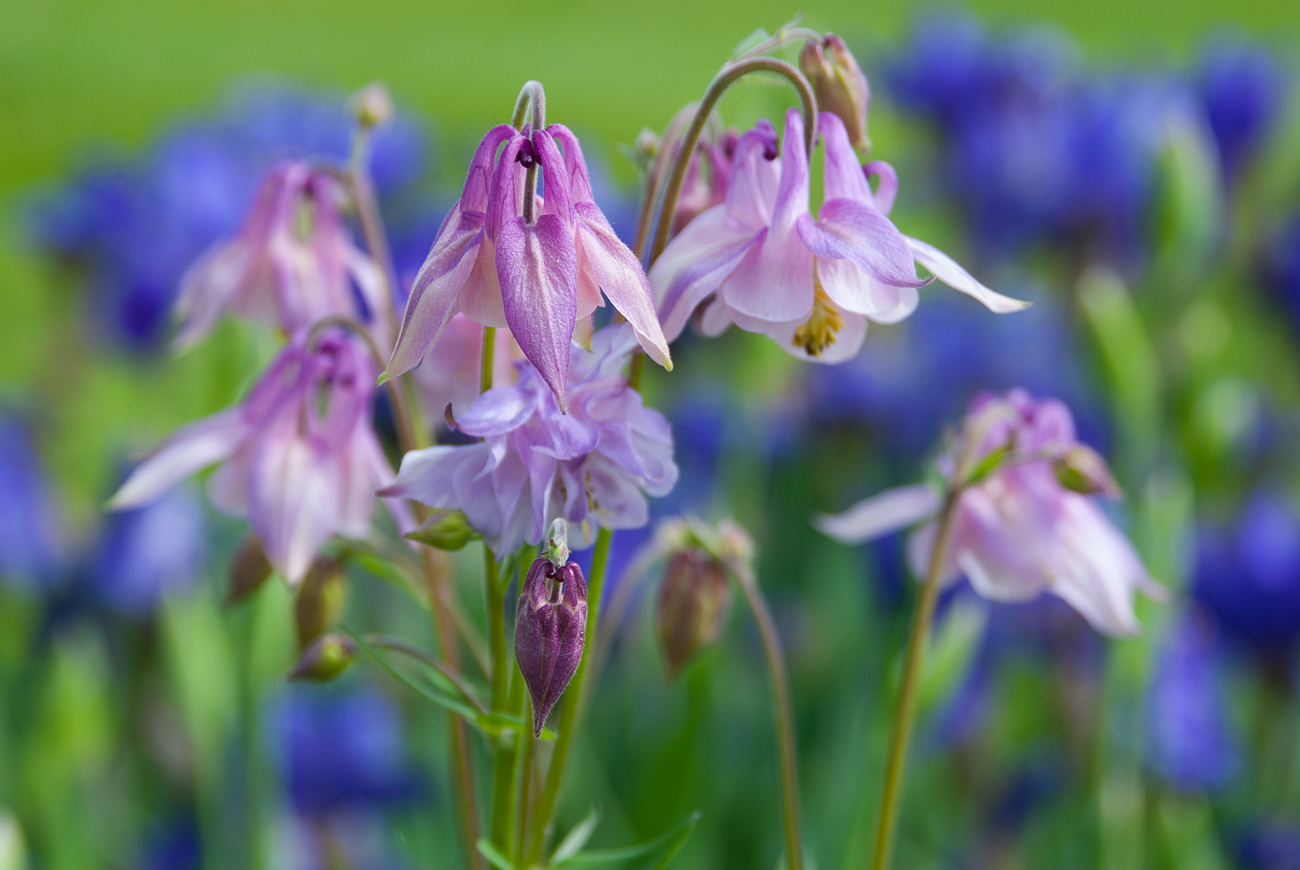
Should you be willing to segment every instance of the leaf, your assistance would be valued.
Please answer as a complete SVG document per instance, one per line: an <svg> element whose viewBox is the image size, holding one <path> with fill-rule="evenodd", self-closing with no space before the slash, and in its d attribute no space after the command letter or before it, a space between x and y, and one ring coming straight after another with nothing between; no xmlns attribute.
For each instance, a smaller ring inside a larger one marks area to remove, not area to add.
<svg viewBox="0 0 1300 870"><path fill-rule="evenodd" d="M551 864L559 864L579 853L586 844L600 821L600 813L594 806L585 818L572 828L556 848L551 860Z"/></svg>
<svg viewBox="0 0 1300 870"><path fill-rule="evenodd" d="M983 458L968 475L965 485L972 485L977 484L997 469L1003 460L1011 451L1011 445L1003 445Z"/></svg>
<svg viewBox="0 0 1300 870"><path fill-rule="evenodd" d="M514 864L497 850L487 839L479 839L476 844L477 849L492 865L500 870L515 870Z"/></svg>
<svg viewBox="0 0 1300 870"><path fill-rule="evenodd" d="M434 686L422 685L401 672L390 664L387 659L362 638L345 627L344 630L355 640L359 647L370 655L386 671L394 678L418 694L460 715L477 725L480 714L472 706L458 698L449 695Z"/></svg>
<svg viewBox="0 0 1300 870"><path fill-rule="evenodd" d="M645 864L655 870L662 870L678 852L687 839L701 816L700 812L694 812L682 822L655 839L639 845L613 849L590 851L573 855L564 862L563 867L596 867L616 865L644 859L648 862L657 858L654 864ZM554 862L555 867L562 866Z"/></svg>
<svg viewBox="0 0 1300 870"><path fill-rule="evenodd" d="M351 549L346 552L347 557L376 577L394 587L406 593L416 600L423 609L429 610L429 602L419 585L412 579L408 573L387 557L374 551L363 549Z"/></svg>

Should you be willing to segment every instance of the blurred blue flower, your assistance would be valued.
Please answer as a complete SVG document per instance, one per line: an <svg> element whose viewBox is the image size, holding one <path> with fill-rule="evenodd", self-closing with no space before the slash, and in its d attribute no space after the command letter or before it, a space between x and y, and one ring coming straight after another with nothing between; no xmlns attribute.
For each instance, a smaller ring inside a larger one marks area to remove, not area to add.
<svg viewBox="0 0 1300 870"><path fill-rule="evenodd" d="M1207 610L1226 638L1254 650L1270 661L1290 661L1300 640L1300 514L1293 505L1268 491L1255 492L1230 528L1208 525L1201 528L1192 593Z"/></svg>
<svg viewBox="0 0 1300 870"><path fill-rule="evenodd" d="M1274 823L1262 825L1238 837L1235 850L1236 856L1243 870L1300 870L1300 823Z"/></svg>
<svg viewBox="0 0 1300 870"><path fill-rule="evenodd" d="M206 553L203 505L198 496L187 487L175 487L144 508L106 513L99 541L92 554L88 570L89 582L95 598L111 611L127 616L144 616L151 612L164 596L189 589L202 571Z"/></svg>
<svg viewBox="0 0 1300 870"><path fill-rule="evenodd" d="M1196 612L1181 616L1166 636L1158 653L1146 701L1146 755L1148 765L1173 787L1184 791L1213 790L1226 784L1240 766L1240 748L1231 728L1213 633Z"/></svg>
<svg viewBox="0 0 1300 870"><path fill-rule="evenodd" d="M62 544L55 504L36 453L24 426L12 418L0 418L0 580L29 587L47 587L56 581L62 562L61 554Z"/></svg>
<svg viewBox="0 0 1300 870"><path fill-rule="evenodd" d="M77 265L93 299L94 313L113 323L115 336L129 347L146 350L159 345L184 271L206 248L237 230L263 176L277 161L288 158L328 158L342 162L350 150L352 123L345 98L282 87L245 89L214 117L182 124L160 138L141 160L95 163L60 188L36 197L28 210L29 232L38 247ZM369 164L381 197L409 184L423 172L426 137L420 125L401 115L375 131Z"/></svg>
<svg viewBox="0 0 1300 870"><path fill-rule="evenodd" d="M172 821L167 825L150 832L145 841L139 866L144 870L197 870L202 867L202 856L200 832L196 820L190 815Z"/></svg>
<svg viewBox="0 0 1300 870"><path fill-rule="evenodd" d="M345 694L322 694L308 690L296 690L284 697L273 714L274 739L282 776L292 807L303 816L318 817L344 811L407 803L419 799L425 792L424 784L407 758L399 712L385 695L373 690L360 690Z"/></svg>
<svg viewBox="0 0 1300 870"><path fill-rule="evenodd" d="M1264 278L1267 288L1286 310L1294 327L1300 330L1300 209L1291 214L1269 245L1265 253Z"/></svg>
<svg viewBox="0 0 1300 870"><path fill-rule="evenodd" d="M1238 35L1224 34L1210 41L1202 52L1197 85L1210 127L1217 143L1220 161L1225 177L1232 179L1238 176L1272 129L1281 111L1286 82L1280 66L1269 50Z"/></svg>

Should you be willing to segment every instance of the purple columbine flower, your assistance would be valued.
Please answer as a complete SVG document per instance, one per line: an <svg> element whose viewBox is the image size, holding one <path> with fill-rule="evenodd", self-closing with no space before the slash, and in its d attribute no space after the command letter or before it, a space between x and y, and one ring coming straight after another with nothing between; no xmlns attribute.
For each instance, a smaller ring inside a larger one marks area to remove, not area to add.
<svg viewBox="0 0 1300 870"><path fill-rule="evenodd" d="M181 479L213 463L224 463L209 480L209 497L219 509L236 517L248 517L271 563L292 584L302 579L320 548L335 534L361 539L369 533L375 489L394 477L370 423L376 368L364 347L342 330L326 331L311 349L301 333L286 346L239 406L187 425L165 440L128 478L109 503L115 510L144 506ZM403 505L388 503L400 528L412 525Z"/></svg>
<svg viewBox="0 0 1300 870"><path fill-rule="evenodd" d="M177 304L183 322L175 341L182 348L193 344L207 334L226 310L271 323L289 335L330 315L357 316L372 323L378 340L385 345L389 302L380 270L355 244L339 212L344 188L335 176L299 162L283 162L267 176L238 236L209 248L184 275ZM358 311L357 294L364 302L364 310Z"/></svg>
<svg viewBox="0 0 1300 870"><path fill-rule="evenodd" d="M946 283L1000 313L1020 310L1025 304L990 291L940 251L925 243L902 235L887 217L897 190L897 177L889 165L879 161L862 168L839 117L822 112L817 126L825 145L824 201L815 220L809 210L809 174L802 116L793 108L787 113L785 137L780 150L774 128L765 120L740 137L724 203L702 213L673 240L651 269L651 282L666 337L676 339L695 310L702 307L701 326L706 334L717 335L734 323L746 331L766 333L795 357L832 364L852 357L860 348L869 320L890 324L906 318L918 304L916 262ZM868 175L879 178L878 190L871 190Z"/></svg>
<svg viewBox="0 0 1300 870"><path fill-rule="evenodd" d="M672 430L663 415L643 406L640 394L628 387L621 370L637 343L630 326L624 324L602 330L593 337L591 352L572 346L568 385L569 413L563 413L543 375L525 361L517 362L518 380L514 385L487 390L455 423L460 431L485 440L471 445L441 445L406 453L395 482L380 494L412 498L434 508L461 510L478 533L497 553L512 553L525 542L538 544L553 520L560 517L572 524L584 546L591 544L598 526L613 529L642 527L649 519L644 492L658 497L669 493L679 472L672 459Z"/></svg>
<svg viewBox="0 0 1300 870"><path fill-rule="evenodd" d="M1007 451L1006 458L981 480L965 485L954 508L956 513L941 575L946 584L964 574L979 595L1000 602L1028 601L1046 590L1065 600L1102 633L1127 636L1139 631L1132 600L1135 588L1156 599L1164 598L1164 589L1150 577L1134 549L1089 496L1067 486L1087 486L1089 492L1105 492L1114 487L1107 474L1099 475L1095 454L1076 440L1072 415L1065 405L1054 399L1035 400L1022 390L1012 390L1004 396L983 395L975 400L950 451L939 461L940 472L950 479L964 479L996 452ZM818 518L818 525L824 533L850 544L873 539L921 520L934 518L943 495L929 483L893 489L857 504L843 514ZM932 521L912 535L907 545L912 572L921 577L928 568L938 526Z"/></svg>
<svg viewBox="0 0 1300 870"><path fill-rule="evenodd" d="M556 566L549 558L538 558L531 565L524 581L517 606L515 637L516 658L532 700L534 732L540 735L547 716L562 694L575 673L583 655L586 623L588 617L587 590L581 567L572 561Z"/></svg>
<svg viewBox="0 0 1300 870"><path fill-rule="evenodd" d="M419 364L456 311L485 326L509 327L527 358L554 393L562 410L568 408L565 395L570 345L577 320L589 316L602 302L602 292L629 322L646 352L660 364L670 366L669 352L655 312L646 277L633 253L619 240L593 200L585 163L576 137L560 124L525 135L506 124L491 129L475 152L461 197L444 221L425 262L414 280L397 343L383 378L395 377ZM526 167L539 165L547 196L537 198L536 216L531 221L520 215Z"/></svg>

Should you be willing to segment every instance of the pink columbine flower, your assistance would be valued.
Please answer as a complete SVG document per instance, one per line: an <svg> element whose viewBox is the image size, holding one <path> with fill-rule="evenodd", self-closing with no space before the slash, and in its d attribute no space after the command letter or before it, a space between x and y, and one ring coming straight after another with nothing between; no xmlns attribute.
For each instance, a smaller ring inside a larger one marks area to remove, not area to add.
<svg viewBox="0 0 1300 870"><path fill-rule="evenodd" d="M1131 544L1112 524L1089 493L1114 492L1113 480L1097 466L1093 452L1077 442L1069 408L1055 399L1036 400L1020 389L1001 397L983 395L974 401L956 440L938 463L947 485L968 477L999 450L1007 453L989 475L964 487L957 499L950 540L942 567L942 580L949 583L964 573L977 593L995 602L1025 601L1047 590L1068 602L1098 630L1109 635L1130 635L1139 631L1132 600L1135 589L1160 600L1165 592L1149 575ZM916 576L925 576L933 550L942 495L937 487L925 484L891 490L857 504L842 514L818 518L817 524L824 533L848 543L860 543L923 520L932 520L912 534L908 544L909 563Z"/></svg>
<svg viewBox="0 0 1300 870"><path fill-rule="evenodd" d="M868 320L889 324L906 318L918 304L916 262L953 288L973 296L995 312L1016 311L1025 304L990 291L943 253L923 242L902 235L887 217L897 190L896 176L887 163L860 166L840 118L830 113L820 114L818 128L825 145L824 201L815 220L809 210L809 173L801 114L792 108L787 115L784 142L779 150L774 128L764 120L740 138L731 170L725 203L703 212L672 241L651 268L650 279L666 337L674 341L696 309L702 307L701 327L706 334L717 335L734 323L747 331L766 333L796 357L824 363L840 362L855 355L862 343ZM868 185L868 173L880 179L876 192Z"/></svg>
<svg viewBox="0 0 1300 870"><path fill-rule="evenodd" d="M238 236L215 245L198 259L183 276L177 307L182 322L175 343L186 348L207 334L225 311L271 323L290 335L330 315L357 316L371 324L379 343L387 347L389 301L380 269L355 244L339 210L344 191L337 177L300 162L282 162L267 176ZM357 310L355 287L367 310Z"/></svg>
<svg viewBox="0 0 1300 870"><path fill-rule="evenodd" d="M271 563L292 584L303 578L319 549L335 534L361 539L369 533L376 489L394 478L370 423L376 368L364 346L343 331L327 331L310 349L302 333L291 340L238 406L190 424L175 432L135 469L109 503L113 509L131 509L149 502L173 484L209 465L223 463L210 478L208 486L211 501L226 514L248 518ZM400 528L412 526L404 505L389 502Z"/></svg>
<svg viewBox="0 0 1300 870"><path fill-rule="evenodd" d="M555 518L567 519L585 547L593 541L598 527L614 529L640 527L649 520L645 493L660 497L671 490L679 474L672 457L671 427L661 414L643 406L640 394L628 387L622 371L637 341L628 323L596 332L589 352L573 344L568 386L569 412L563 414L550 387L527 361L517 362L518 380L513 386L489 389L455 422L459 431L485 439L477 444L453 446L442 445L406 453L395 481L380 494L414 499L434 508L460 510L496 553L512 553L524 543L538 544Z"/></svg>
<svg viewBox="0 0 1300 870"><path fill-rule="evenodd" d="M646 276L633 253L619 240L593 199L579 142L567 128L556 124L526 135L505 124L488 132L475 153L460 200L453 206L412 286L398 340L383 378L399 375L419 364L456 311L485 326L509 327L526 356L555 395L561 409L566 408L565 386L574 324L603 304L602 292L630 324L650 357L669 367L669 352L656 315ZM532 222L521 216L525 172L534 162L539 165L546 197L539 197Z"/></svg>
<svg viewBox="0 0 1300 870"><path fill-rule="evenodd" d="M480 394L481 358L484 329L460 313L451 318L438 341L429 352L421 365L411 373L426 408L439 415L451 404L455 416L463 415ZM493 359L493 383L500 387L513 383L515 375L514 361L522 357L519 348L508 329L495 332Z"/></svg>

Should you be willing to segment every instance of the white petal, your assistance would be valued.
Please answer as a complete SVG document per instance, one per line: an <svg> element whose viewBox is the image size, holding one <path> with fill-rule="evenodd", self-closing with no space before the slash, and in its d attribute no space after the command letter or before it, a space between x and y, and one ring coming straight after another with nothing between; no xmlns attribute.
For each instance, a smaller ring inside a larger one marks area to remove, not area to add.
<svg viewBox="0 0 1300 870"><path fill-rule="evenodd" d="M927 243L910 237L905 237L908 245L918 263L925 267L939 280L953 288L974 298L996 313L1008 313L1022 310L1029 306L1028 302L1018 300L996 293L979 282L957 263L945 254Z"/></svg>
<svg viewBox="0 0 1300 870"><path fill-rule="evenodd" d="M855 544L874 539L932 516L940 505L940 495L929 485L919 484L892 489L860 502L841 514L817 516L813 524L825 534L846 543Z"/></svg>

